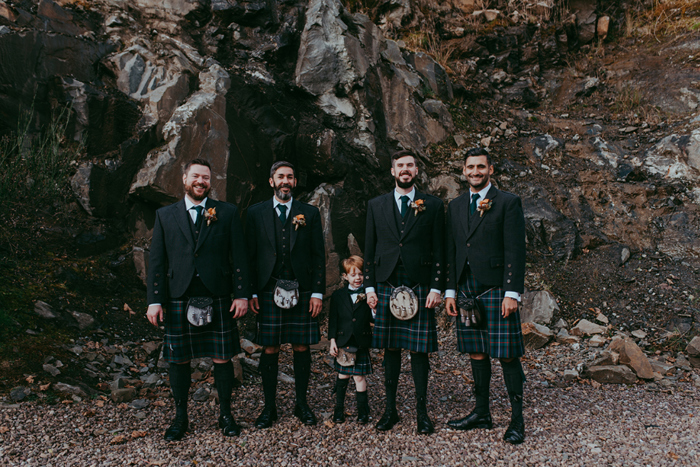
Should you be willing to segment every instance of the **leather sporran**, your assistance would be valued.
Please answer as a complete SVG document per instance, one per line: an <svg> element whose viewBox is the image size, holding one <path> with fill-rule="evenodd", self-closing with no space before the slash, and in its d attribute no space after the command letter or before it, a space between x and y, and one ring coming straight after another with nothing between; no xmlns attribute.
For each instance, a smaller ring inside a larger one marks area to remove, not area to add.
<svg viewBox="0 0 700 467"><path fill-rule="evenodd" d="M406 286L400 286L393 289L389 304L390 310L394 317L400 320L411 320L418 312L419 306L418 299L414 291L410 288Z"/></svg>
<svg viewBox="0 0 700 467"><path fill-rule="evenodd" d="M213 299L209 297L191 297L188 302L187 307L187 319L190 324L197 327L204 326L211 323L213 311Z"/></svg>
<svg viewBox="0 0 700 467"><path fill-rule="evenodd" d="M283 309L290 309L298 304L300 295L299 292L299 283L295 280L288 280L281 279L277 280L273 295L273 299L276 306Z"/></svg>
<svg viewBox="0 0 700 467"><path fill-rule="evenodd" d="M479 328L483 327L485 320L485 309L479 297L468 297L461 291L460 294L457 298L457 302L460 312L460 319L465 326Z"/></svg>
<svg viewBox="0 0 700 467"><path fill-rule="evenodd" d="M356 355L359 348L352 346L347 346L345 347L338 348L338 354L336 358L337 363L344 367L354 366L356 362Z"/></svg>

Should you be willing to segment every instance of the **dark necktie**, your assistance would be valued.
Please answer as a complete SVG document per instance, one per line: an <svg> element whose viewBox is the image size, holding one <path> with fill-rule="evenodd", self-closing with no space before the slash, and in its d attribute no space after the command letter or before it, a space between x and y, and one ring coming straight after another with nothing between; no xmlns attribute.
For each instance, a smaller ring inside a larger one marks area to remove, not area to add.
<svg viewBox="0 0 700 467"><path fill-rule="evenodd" d="M470 214L474 214L477 208L477 201L480 197L479 193L474 193L476 194L472 194L472 196L470 206Z"/></svg>
<svg viewBox="0 0 700 467"><path fill-rule="evenodd" d="M408 209L409 197L405 195L404 195L400 197L401 203L401 214L402 218L405 218L407 213L408 213Z"/></svg>
<svg viewBox="0 0 700 467"><path fill-rule="evenodd" d="M287 206L279 203L278 208L280 211L280 213L279 218L282 224L284 225L286 221L286 216Z"/></svg>
<svg viewBox="0 0 700 467"><path fill-rule="evenodd" d="M202 222L202 214L203 206L199 205L192 208L197 212L196 218L194 223L197 230L199 230L200 227Z"/></svg>

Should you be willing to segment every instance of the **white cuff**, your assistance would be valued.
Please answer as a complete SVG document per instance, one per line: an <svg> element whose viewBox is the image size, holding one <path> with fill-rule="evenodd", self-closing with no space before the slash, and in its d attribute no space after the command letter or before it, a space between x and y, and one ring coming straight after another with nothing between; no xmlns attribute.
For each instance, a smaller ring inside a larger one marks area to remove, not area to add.
<svg viewBox="0 0 700 467"><path fill-rule="evenodd" d="M312 293L311 298L316 298L322 300L323 298L323 294L321 293Z"/></svg>
<svg viewBox="0 0 700 467"><path fill-rule="evenodd" d="M252 299L257 299L258 297L258 295L256 294L252 294L252 298L251 296Z"/></svg>
<svg viewBox="0 0 700 467"><path fill-rule="evenodd" d="M450 298L454 299L456 296L456 290L454 289L447 289L445 292L445 298Z"/></svg>
<svg viewBox="0 0 700 467"><path fill-rule="evenodd" d="M438 293L436 294L441 295L441 291L437 289L430 289L430 293Z"/></svg>
<svg viewBox="0 0 700 467"><path fill-rule="evenodd" d="M521 296L519 293L511 291L506 291L505 293L505 297L508 298L512 298L518 301L519 303L521 300Z"/></svg>
<svg viewBox="0 0 700 467"><path fill-rule="evenodd" d="M366 286L365 291L366 294L371 293L375 293L375 288L373 287L367 287Z"/></svg>

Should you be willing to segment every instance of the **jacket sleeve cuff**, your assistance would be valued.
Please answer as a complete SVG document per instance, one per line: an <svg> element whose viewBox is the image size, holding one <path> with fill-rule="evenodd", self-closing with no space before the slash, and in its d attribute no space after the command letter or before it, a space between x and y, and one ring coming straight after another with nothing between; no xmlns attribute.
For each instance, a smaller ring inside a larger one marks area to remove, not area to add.
<svg viewBox="0 0 700 467"><path fill-rule="evenodd" d="M456 290L452 289L447 289L445 292L445 298L450 298L454 299L456 296Z"/></svg>
<svg viewBox="0 0 700 467"><path fill-rule="evenodd" d="M440 295L441 293L442 292L438 289L432 288L430 289L430 293L436 293Z"/></svg>
<svg viewBox="0 0 700 467"><path fill-rule="evenodd" d="M375 288L373 287L366 287L365 290L366 293L375 293Z"/></svg>
<svg viewBox="0 0 700 467"><path fill-rule="evenodd" d="M519 293L512 291L506 291L505 293L505 297L508 298L512 298L518 301L519 303L521 300L521 296Z"/></svg>
<svg viewBox="0 0 700 467"><path fill-rule="evenodd" d="M322 300L323 298L323 294L321 293L312 293L311 296L311 298L316 298Z"/></svg>

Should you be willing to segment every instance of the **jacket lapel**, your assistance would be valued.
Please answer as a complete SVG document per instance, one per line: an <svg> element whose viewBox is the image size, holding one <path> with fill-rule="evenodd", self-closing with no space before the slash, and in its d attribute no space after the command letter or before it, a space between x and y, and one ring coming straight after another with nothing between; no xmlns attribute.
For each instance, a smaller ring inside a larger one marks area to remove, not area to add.
<svg viewBox="0 0 700 467"><path fill-rule="evenodd" d="M483 216L477 209L474 213L469 220L469 232L467 236L467 240L472 236L484 218L484 217L488 216L488 211L483 213ZM493 185L489 191L488 191L486 199L493 201L499 192ZM478 201L483 201L482 199Z"/></svg>
<svg viewBox="0 0 700 467"><path fill-rule="evenodd" d="M272 247L274 250L276 247L275 234L274 217L272 216L276 216L276 211L275 211L272 199L271 199L266 202L262 217L264 229L266 233Z"/></svg>
<svg viewBox="0 0 700 467"><path fill-rule="evenodd" d="M397 229L396 222L394 216L394 212L395 203L394 194L393 189L385 198L381 204L380 202L381 216L384 220L385 225L389 227L389 229L397 240L401 239L400 238L399 233Z"/></svg>
<svg viewBox="0 0 700 467"><path fill-rule="evenodd" d="M175 216L175 220L178 225L191 248L194 249L195 247L194 240L191 232L190 225L190 216L186 209L184 199L178 202L176 207Z"/></svg>
<svg viewBox="0 0 700 467"><path fill-rule="evenodd" d="M461 198L463 199L459 202L463 205L458 207L455 212L462 213L466 212L468 214L459 216L459 222L462 228L465 238L469 235L469 216L470 218L469 211L469 204L470 196L471 192L468 192L468 196Z"/></svg>
<svg viewBox="0 0 700 467"><path fill-rule="evenodd" d="M416 213L416 211L410 208L410 203L409 205L409 211L407 215L406 226L403 235L401 236L402 240L409 232L415 223L416 223L417 219L422 213ZM425 195L421 193L416 190L414 198L414 202L420 199L425 201ZM426 207L427 210L427 204Z"/></svg>
<svg viewBox="0 0 700 467"><path fill-rule="evenodd" d="M201 222L201 230L199 234L197 241L197 245L194 251L197 251L204 242L209 233L210 230L214 228L215 222L210 225L207 225L207 220L205 216ZM207 209L213 207L217 207L214 201L210 199L207 199L202 213L202 217L207 210Z"/></svg>
<svg viewBox="0 0 700 467"><path fill-rule="evenodd" d="M290 251L294 249L295 242L297 237L298 229L294 228L293 221L295 216L296 216L302 213L299 210L299 203L292 199L292 204L288 220L288 224L291 231L291 240ZM304 228L303 226L299 228Z"/></svg>

